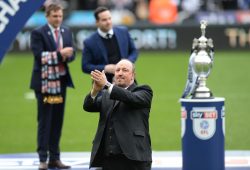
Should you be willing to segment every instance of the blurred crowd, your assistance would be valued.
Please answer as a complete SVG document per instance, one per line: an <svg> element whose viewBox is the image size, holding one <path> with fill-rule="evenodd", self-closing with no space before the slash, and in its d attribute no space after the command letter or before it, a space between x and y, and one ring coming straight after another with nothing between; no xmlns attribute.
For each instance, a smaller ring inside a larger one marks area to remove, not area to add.
<svg viewBox="0 0 250 170"><path fill-rule="evenodd" d="M93 11L98 6L105 6L112 10L114 22L119 22L123 24L130 25L142 23L163 24L174 24L194 22L198 15L205 12L209 13L214 13L230 11L248 11L250 7L250 0L72 0L63 0L66 10L66 14L71 12L72 10L83 11ZM47 0L50 1L57 1L55 0Z"/></svg>

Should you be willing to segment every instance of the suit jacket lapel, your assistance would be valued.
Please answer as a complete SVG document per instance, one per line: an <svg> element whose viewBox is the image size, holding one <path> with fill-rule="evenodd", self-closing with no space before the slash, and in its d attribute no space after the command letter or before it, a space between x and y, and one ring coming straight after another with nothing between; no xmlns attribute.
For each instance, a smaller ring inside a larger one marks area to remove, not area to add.
<svg viewBox="0 0 250 170"><path fill-rule="evenodd" d="M121 102L117 100L114 100L113 110L119 103Z"/></svg>
<svg viewBox="0 0 250 170"><path fill-rule="evenodd" d="M64 46L64 42L66 42L65 39L66 38L64 32L65 32L64 28L60 27L60 31L62 40L62 45L61 43L62 47L61 48L65 47Z"/></svg>
<svg viewBox="0 0 250 170"><path fill-rule="evenodd" d="M136 84L134 83L128 87L127 90L132 91L136 86ZM121 102L117 100L116 99L113 107L113 109L118 106L118 104Z"/></svg>
<svg viewBox="0 0 250 170"><path fill-rule="evenodd" d="M124 42L122 39L122 38L117 30L114 28L114 33L117 40L120 52L120 54L123 58L125 54L124 55L123 48L124 50L122 42Z"/></svg>
<svg viewBox="0 0 250 170"><path fill-rule="evenodd" d="M45 28L45 32L48 37L51 44L54 48L52 49L56 49L56 44L52 33L48 25L46 25Z"/></svg>
<svg viewBox="0 0 250 170"><path fill-rule="evenodd" d="M100 51L100 55L103 55L106 63L108 63L108 59L106 47L105 49L104 44L99 34L96 32L96 41L98 48L99 46Z"/></svg>
<svg viewBox="0 0 250 170"><path fill-rule="evenodd" d="M127 90L131 91L135 90L133 89L136 88L136 84L134 83L130 85Z"/></svg>
<svg viewBox="0 0 250 170"><path fill-rule="evenodd" d="M105 110L104 114L106 115L106 119L111 113L112 115L113 109L113 105L114 107L115 100L110 99L108 92L107 92L105 96L104 94L105 100L105 105L107 109L108 110Z"/></svg>

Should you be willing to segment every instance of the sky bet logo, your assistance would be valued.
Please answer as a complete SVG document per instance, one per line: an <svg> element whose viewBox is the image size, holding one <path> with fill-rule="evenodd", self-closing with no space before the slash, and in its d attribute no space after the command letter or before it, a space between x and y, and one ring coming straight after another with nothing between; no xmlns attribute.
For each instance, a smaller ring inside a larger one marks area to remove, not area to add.
<svg viewBox="0 0 250 170"><path fill-rule="evenodd" d="M19 3L23 2L23 3L27 1L28 0L9 0L8 3L4 1L0 1L0 10L1 8L0 15L0 33L2 33L5 29L9 22L9 20L8 16L13 16L11 17L15 16L15 15L20 8L19 5Z"/></svg>
<svg viewBox="0 0 250 170"><path fill-rule="evenodd" d="M203 140L207 140L211 138L215 134L216 128L216 120L218 116L216 109L217 108L211 107L208 107L204 108L193 108L193 110L191 112L191 118L193 127L193 131L196 137Z"/></svg>
<svg viewBox="0 0 250 170"><path fill-rule="evenodd" d="M205 118L209 119L209 118L213 119L217 119L217 112L215 111L194 111L193 113L192 111L191 119L201 118Z"/></svg>

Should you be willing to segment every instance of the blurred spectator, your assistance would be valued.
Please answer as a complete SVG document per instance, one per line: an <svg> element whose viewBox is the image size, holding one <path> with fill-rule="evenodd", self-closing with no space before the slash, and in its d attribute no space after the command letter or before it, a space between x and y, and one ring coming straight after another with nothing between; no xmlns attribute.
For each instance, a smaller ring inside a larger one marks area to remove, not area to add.
<svg viewBox="0 0 250 170"><path fill-rule="evenodd" d="M134 13L132 12L134 7L134 1L132 0L96 0L98 1L97 4L99 6L103 6L107 7L111 10L113 18L113 23L116 25L122 24L123 25L132 25L136 22L136 18Z"/></svg>
<svg viewBox="0 0 250 170"><path fill-rule="evenodd" d="M225 10L234 10L238 9L238 4L237 0L222 0L222 8Z"/></svg>
<svg viewBox="0 0 250 170"><path fill-rule="evenodd" d="M139 20L146 21L148 18L148 14L149 16L148 10L149 6L148 5L148 1L146 0L136 0L134 6L134 12L136 16L137 19Z"/></svg>
<svg viewBox="0 0 250 170"><path fill-rule="evenodd" d="M75 8L78 10L92 10L96 9L97 6L105 6L109 8L112 12L113 16L113 20L114 24L118 24L131 25L135 23L137 19L140 20L147 20L148 18L148 0L87 0L81 1L83 0L78 0L78 4Z"/></svg>
<svg viewBox="0 0 250 170"><path fill-rule="evenodd" d="M208 12L208 17L210 12L222 12L225 10L249 10L250 4L250 0L77 0L73 1L67 0L46 0L49 2L62 1L64 2L66 18L67 18L68 14L72 14L72 11L77 10L82 10L91 12L99 6L104 6L108 7L111 11L113 15L113 23L116 25L130 25L143 23L144 24L150 22L154 24L167 24L186 23L192 24L197 22L197 16L201 12Z"/></svg>
<svg viewBox="0 0 250 170"><path fill-rule="evenodd" d="M113 4L112 4L111 0L96 0L97 2L97 6L105 6L110 9L112 9L113 8Z"/></svg>
<svg viewBox="0 0 250 170"><path fill-rule="evenodd" d="M113 10L115 9L111 10L112 16L113 21L114 25L132 25L136 23L136 19L134 13L132 11L123 9L124 10L115 10L117 9Z"/></svg>
<svg viewBox="0 0 250 170"><path fill-rule="evenodd" d="M188 22L186 21L191 20L196 17L195 16L195 15L200 9L201 5L201 1L199 0L182 0L180 3L180 11L178 17L178 23Z"/></svg>
<svg viewBox="0 0 250 170"><path fill-rule="evenodd" d="M250 4L250 0L238 0L238 5L239 9L245 10L249 10Z"/></svg>
<svg viewBox="0 0 250 170"><path fill-rule="evenodd" d="M172 0L150 0L149 5L149 21L155 24L170 24L175 23L178 15L178 11L177 6Z"/></svg>
<svg viewBox="0 0 250 170"><path fill-rule="evenodd" d="M112 3L114 7L113 8L117 10L124 9L126 9L132 11L134 3L133 4L133 0L118 0L120 1L115 0L111 0Z"/></svg>
<svg viewBox="0 0 250 170"><path fill-rule="evenodd" d="M74 9L81 10L92 10L96 9L96 8L98 4L98 0L77 0L78 2L77 8Z"/></svg>
<svg viewBox="0 0 250 170"><path fill-rule="evenodd" d="M109 8L110 9L117 10L121 10L126 9L132 11L134 3L134 1L132 0L97 0L97 5L100 6L105 6Z"/></svg>
<svg viewBox="0 0 250 170"><path fill-rule="evenodd" d="M209 11L207 12L212 11L217 11L221 10L220 4L221 2L221 0L201 0L200 5L200 11Z"/></svg>

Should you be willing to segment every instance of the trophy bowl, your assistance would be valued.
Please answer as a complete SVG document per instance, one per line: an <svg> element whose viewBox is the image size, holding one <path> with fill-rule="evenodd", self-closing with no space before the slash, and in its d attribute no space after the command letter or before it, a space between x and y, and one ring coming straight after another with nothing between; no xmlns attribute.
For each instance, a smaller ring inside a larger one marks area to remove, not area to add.
<svg viewBox="0 0 250 170"><path fill-rule="evenodd" d="M202 51L199 51L195 57L194 57L192 65L193 65L194 72L197 74L198 78L198 86L195 90L193 96L193 98L212 98L212 94L209 88L207 87L206 86L206 80L208 76L210 73L212 66L212 61L208 54L205 50L200 50Z"/></svg>
<svg viewBox="0 0 250 170"><path fill-rule="evenodd" d="M202 50L201 51L200 50L196 56L195 58L194 56L193 65L194 67L193 68L196 74L200 77L207 77L209 74L212 67L212 61L210 57L208 55L206 51Z"/></svg>

